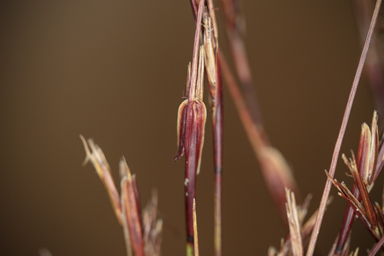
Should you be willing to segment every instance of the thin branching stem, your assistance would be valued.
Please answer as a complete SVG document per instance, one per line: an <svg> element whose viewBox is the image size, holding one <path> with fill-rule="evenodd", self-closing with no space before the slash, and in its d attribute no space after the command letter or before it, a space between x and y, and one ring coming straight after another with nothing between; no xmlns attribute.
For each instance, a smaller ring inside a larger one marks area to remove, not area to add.
<svg viewBox="0 0 384 256"><path fill-rule="evenodd" d="M196 23L196 28L195 33L193 50L192 67L190 83L189 90L190 88L189 95L189 101L194 100L195 96L195 93L194 86L191 86L196 84L197 76L198 55L199 53L200 41L199 41L201 30L201 25L204 2L206 1L200 1L198 13Z"/></svg>
<svg viewBox="0 0 384 256"><path fill-rule="evenodd" d="M375 25L380 8L381 4L381 0L377 0L375 8L368 32L359 62L350 93L339 133L334 150L330 167L329 174L330 177L333 178L335 173L336 168L341 146L345 132L355 96L361 75L362 71L369 47ZM316 221L315 226L310 239L309 244L308 250L306 255L311 256L313 255L323 217L325 212L326 205L329 195L331 187L331 180L327 179L320 204L319 209L319 213Z"/></svg>

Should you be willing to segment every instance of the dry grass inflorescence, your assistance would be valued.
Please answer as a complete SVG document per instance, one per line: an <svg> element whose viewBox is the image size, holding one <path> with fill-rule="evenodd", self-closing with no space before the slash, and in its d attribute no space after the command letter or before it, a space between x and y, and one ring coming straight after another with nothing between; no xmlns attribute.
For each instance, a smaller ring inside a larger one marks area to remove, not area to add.
<svg viewBox="0 0 384 256"><path fill-rule="evenodd" d="M317 239L321 233L323 216L326 208L332 201L329 195L332 184L338 189L339 195L347 200L348 204L341 224L339 233L335 235L335 244L329 249L329 255L358 255L359 249L350 245L352 225L356 217L360 220L376 242L369 251L372 256L383 248L384 240L384 192L382 205L371 200L369 194L384 165L384 150L383 137L379 137L378 114L374 112L371 127L363 123L356 157L352 150L350 158L342 157L354 181L352 188L334 178L341 145L362 71L365 63L368 77L374 93L377 107L381 112L384 104L381 79L381 65L378 59L381 49L379 44L378 31L375 27L381 4L380 0L373 5L368 2L354 1L356 14L364 44L362 52L350 93L329 169L324 176L325 185L322 198L318 209L312 213L308 212L311 195L301 200L298 186L287 162L282 154L271 144L263 123L254 90L254 85L243 39L245 28L239 0L221 0L219 8L215 7L212 0L203 1L191 0L190 4L196 24L191 62L188 64L184 101L180 104L177 115L177 153L173 160L178 161L184 156L185 166L184 190L185 204L186 250L187 256L199 255L197 217L199 201L196 197L196 184L201 165L207 114L212 116L214 168L214 256L222 256L222 199L222 190L223 114L222 77L225 82L231 95L255 156L259 163L265 183L280 215L287 228L287 236L281 240L280 248L269 247L268 255L272 256L276 255L313 256ZM131 172L124 158L120 161L120 190L113 179L110 167L102 151L92 139L86 140L81 136L86 153L85 164L89 161L93 164L107 191L118 221L122 228L126 244L127 255L146 256L161 255L161 249L163 222L157 215L158 195L154 189L149 203L142 210L135 176ZM216 17L217 12L224 18L225 29L232 56L232 63L236 72L233 74L219 46L219 38ZM203 96L205 80L209 91L209 104L204 103ZM372 49L368 56L370 44ZM342 199L336 198L334 202Z"/></svg>

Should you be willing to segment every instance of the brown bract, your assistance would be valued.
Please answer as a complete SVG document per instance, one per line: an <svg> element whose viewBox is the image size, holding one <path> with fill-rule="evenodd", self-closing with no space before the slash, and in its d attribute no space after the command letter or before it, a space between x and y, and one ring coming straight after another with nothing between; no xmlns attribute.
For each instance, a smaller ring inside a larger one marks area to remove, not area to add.
<svg viewBox="0 0 384 256"><path fill-rule="evenodd" d="M145 247L145 255L158 256L160 255L160 251L162 238L162 230L163 222L161 219L157 219L157 212L158 198L157 191L153 189L151 200L143 210L142 212L143 222L143 236Z"/></svg>

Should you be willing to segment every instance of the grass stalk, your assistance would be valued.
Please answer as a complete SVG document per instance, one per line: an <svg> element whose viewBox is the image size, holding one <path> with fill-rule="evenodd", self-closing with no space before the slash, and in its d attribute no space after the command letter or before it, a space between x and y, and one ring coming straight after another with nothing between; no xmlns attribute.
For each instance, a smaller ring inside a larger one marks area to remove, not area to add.
<svg viewBox="0 0 384 256"><path fill-rule="evenodd" d="M210 90L212 117L214 165L214 248L216 256L222 256L222 251L222 192L222 151L223 146L222 142L223 138L223 102L222 89L221 68L219 54L219 49L217 25L213 2L212 0L207 0L208 12L203 12L204 34L203 38L206 55L206 59L205 64L208 83ZM193 12L195 18L197 18L197 11L198 1L192 0L191 4ZM214 36L211 35L213 31Z"/></svg>
<svg viewBox="0 0 384 256"><path fill-rule="evenodd" d="M204 21L205 32L204 35L204 43L207 54L206 63L206 71L208 79L208 84L210 89L212 116L213 139L214 167L214 246L215 256L222 256L222 172L223 132L223 102L222 87L221 68L219 52L218 34L213 4L212 0L207 0L208 8L208 12Z"/></svg>
<svg viewBox="0 0 384 256"><path fill-rule="evenodd" d="M352 107L354 99L358 86L362 71L369 47L373 32L376 22L378 14L381 4L381 0L377 0L375 8L367 35L357 69L352 86L342 121L341 127L339 133L334 150L330 167L329 175L332 179L334 176L337 164L337 160L339 155L341 146L350 114ZM325 210L326 204L328 199L331 187L331 181L327 179L320 204L318 216L316 221L315 226L310 239L308 250L306 256L312 256L314 252L315 247L319 233Z"/></svg>

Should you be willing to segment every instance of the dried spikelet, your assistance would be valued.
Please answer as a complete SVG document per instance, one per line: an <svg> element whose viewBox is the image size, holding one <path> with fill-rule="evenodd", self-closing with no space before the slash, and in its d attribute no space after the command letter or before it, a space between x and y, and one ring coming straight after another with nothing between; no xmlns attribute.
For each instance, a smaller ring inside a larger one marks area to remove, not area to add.
<svg viewBox="0 0 384 256"><path fill-rule="evenodd" d="M287 204L287 215L291 216L288 218L290 230L291 232L291 228L295 233L296 234L300 234L301 240L301 246L303 252L305 249L305 245L313 229L317 216L318 210L315 211L308 220L304 224L304 219L306 215L311 197L309 194L304 202L301 206L296 205L296 201L294 198L294 193L287 189L286 188ZM284 256L291 255L293 252L294 248L292 248L292 238L296 239L297 235L292 237L292 234L285 239L287 240L281 239L280 251L278 251L273 247L269 247L268 255ZM296 213L293 212L293 202L296 206ZM331 204L332 198L327 202L327 205ZM288 204L291 205L288 210ZM296 228L299 227L299 230ZM295 216L297 217L295 220Z"/></svg>
<svg viewBox="0 0 384 256"><path fill-rule="evenodd" d="M292 252L294 256L302 256L303 254L303 247L301 231L301 227L298 215L295 197L294 198L294 193L292 192L288 189L286 189L286 195L287 201L286 205L288 221L289 225L290 235L291 242Z"/></svg>
<svg viewBox="0 0 384 256"><path fill-rule="evenodd" d="M360 210L364 210L363 213L365 217L369 222L373 229L376 229L377 225L376 215L371 201L370 199L365 181L359 174L354 156L348 161L344 154L342 156L343 160L350 170L353 177L354 181L358 188L362 198L363 202L363 208L360 208ZM369 175L368 176L364 176L364 177L368 177Z"/></svg>
<svg viewBox="0 0 384 256"><path fill-rule="evenodd" d="M344 182L340 183L335 179L330 179L339 191L339 195L347 199L349 203L345 212L343 222L341 226L335 251L336 256L344 254L344 250L345 244L351 230L355 213L359 217L363 224L371 233L376 239L380 239L384 227L380 212L380 207L376 204L372 204L368 193L372 188L376 179L381 171L383 161L379 157L383 152L383 143L379 146L378 127L377 123L378 121L377 112L374 110L372 121L371 128L365 123L362 125L358 151L356 160L353 153L351 158L347 159L345 155L341 156L349 169L354 180L352 191L347 188Z"/></svg>
<svg viewBox="0 0 384 256"><path fill-rule="evenodd" d="M268 254L266 255L271 256L275 256L277 253L275 248L271 246L268 248Z"/></svg>
<svg viewBox="0 0 384 256"><path fill-rule="evenodd" d="M135 256L145 256L144 247L142 227L140 210L139 205L137 194L137 187L135 179L135 176L131 175L130 169L123 158L120 162L120 167L124 169L127 175L122 179L121 184L121 197L122 213L122 217L124 220L123 224L128 224L124 228L126 234L126 228L128 228L130 240Z"/></svg>
<svg viewBox="0 0 384 256"><path fill-rule="evenodd" d="M217 64L215 46L214 38L212 35L213 30L211 18L207 15L209 14L205 12L203 14L203 23L205 28L204 33L204 48L206 53L205 56L205 62L207 78L208 79L211 95L214 99L215 98L215 94L217 83Z"/></svg>
<svg viewBox="0 0 384 256"><path fill-rule="evenodd" d="M90 160L96 170L98 175L105 187L107 191L113 208L115 212L117 219L122 226L121 212L122 212L121 208L120 197L118 191L111 175L111 170L102 150L101 149L92 139L88 139L88 143L82 135L80 135L80 139L82 140L86 154L86 157L83 164L84 166Z"/></svg>
<svg viewBox="0 0 384 256"><path fill-rule="evenodd" d="M157 219L157 212L158 198L156 190L153 190L151 200L143 210L143 229L144 233L143 235L144 243L145 255L155 256L159 256L160 252L162 236L162 230L163 222L161 219Z"/></svg>
<svg viewBox="0 0 384 256"><path fill-rule="evenodd" d="M364 123L362 126L362 128L357 159L358 166L358 170L362 179L365 184L369 186L367 191L370 191L373 185L375 175L377 159L378 155L379 147L378 128L377 121L378 119L376 110L374 113L370 130L368 125Z"/></svg>
<svg viewBox="0 0 384 256"><path fill-rule="evenodd" d="M350 253L349 256L357 256L359 251L359 247L358 249L357 247L355 251Z"/></svg>

